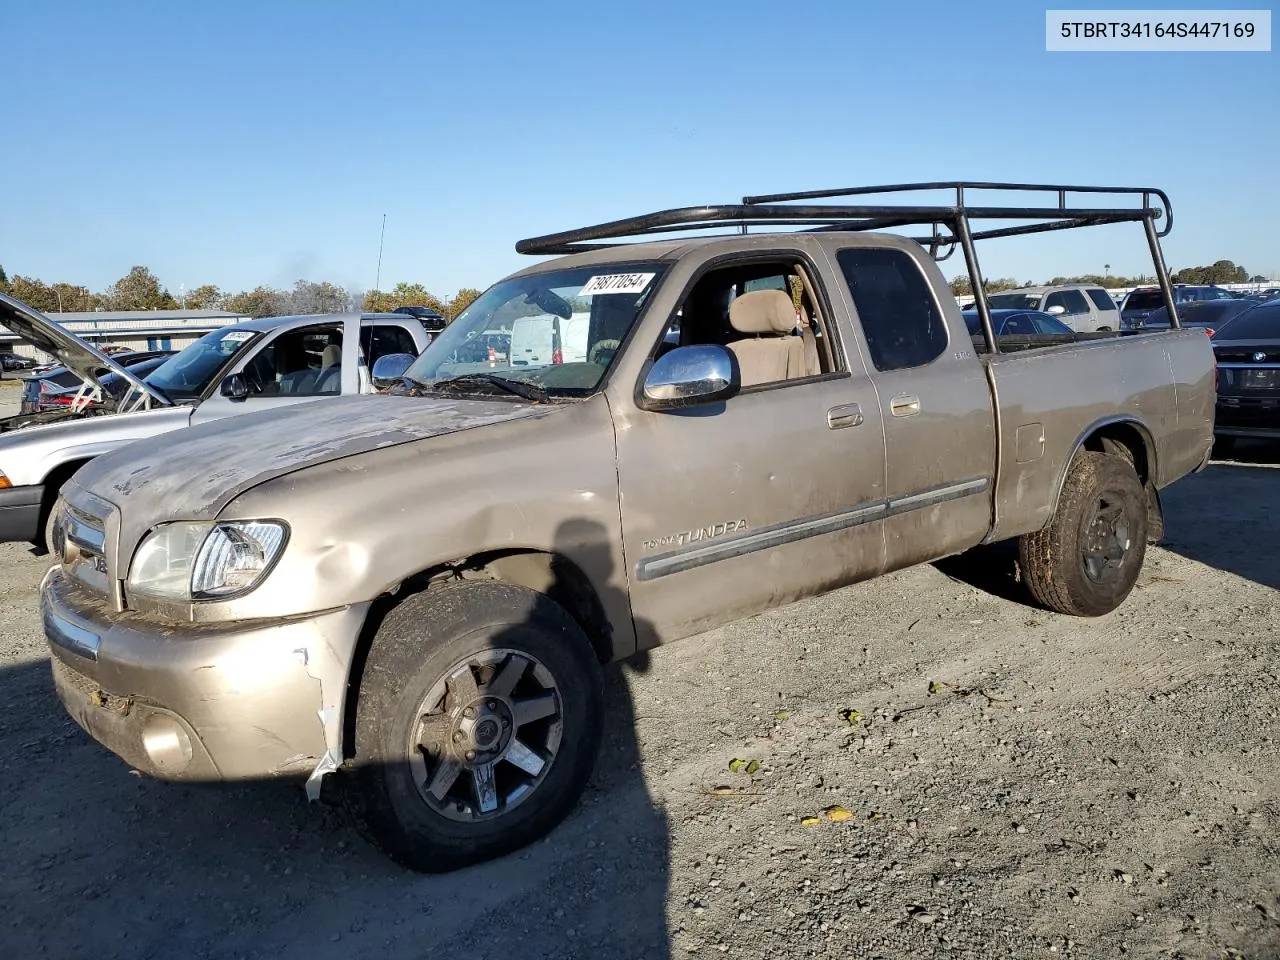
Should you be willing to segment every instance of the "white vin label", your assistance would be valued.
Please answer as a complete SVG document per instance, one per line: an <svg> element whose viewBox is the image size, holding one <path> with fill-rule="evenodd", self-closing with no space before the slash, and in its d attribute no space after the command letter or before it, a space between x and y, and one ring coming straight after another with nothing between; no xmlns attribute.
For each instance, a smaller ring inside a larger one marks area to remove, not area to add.
<svg viewBox="0 0 1280 960"><path fill-rule="evenodd" d="M601 275L591 276L580 292L580 296L586 296L604 294L618 294L639 293L645 290L655 275L654 273L631 273L627 274Z"/></svg>

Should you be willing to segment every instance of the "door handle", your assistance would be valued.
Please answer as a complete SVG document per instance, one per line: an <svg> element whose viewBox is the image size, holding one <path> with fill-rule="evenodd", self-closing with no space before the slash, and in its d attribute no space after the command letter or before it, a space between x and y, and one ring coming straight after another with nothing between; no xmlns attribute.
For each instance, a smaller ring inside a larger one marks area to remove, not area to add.
<svg viewBox="0 0 1280 960"><path fill-rule="evenodd" d="M858 404L852 403L832 407L827 412L827 422L829 429L839 429L859 425L864 421Z"/></svg>
<svg viewBox="0 0 1280 960"><path fill-rule="evenodd" d="M893 417L903 417L914 416L920 412L921 407L919 397L912 395L899 395L890 400L890 409Z"/></svg>

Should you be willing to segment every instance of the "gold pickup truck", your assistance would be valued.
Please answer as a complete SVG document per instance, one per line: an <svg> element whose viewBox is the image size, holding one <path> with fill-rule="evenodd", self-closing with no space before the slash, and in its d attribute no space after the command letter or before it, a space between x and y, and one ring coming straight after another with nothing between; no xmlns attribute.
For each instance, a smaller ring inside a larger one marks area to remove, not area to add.
<svg viewBox="0 0 1280 960"><path fill-rule="evenodd" d="M984 298L978 297L979 335L970 333L936 261L960 249L975 290L983 290L975 240L1124 221L1143 227L1167 299L1170 291L1158 240L1170 225L1167 200L1158 190L949 183L751 198L741 204L670 210L520 242L519 251L555 255L493 285L409 365L374 374L397 384L390 395L346 397L196 426L97 457L65 485L52 528L57 563L42 585L42 610L59 697L82 727L138 770L171 780L305 779L312 796L338 797L382 850L414 870L446 870L510 851L548 832L573 806L591 771L602 727L601 665L781 604L995 541L1017 540L1024 579L1035 602L1070 615L1104 616L1124 601L1163 522L1158 491L1206 463L1213 439L1214 358L1203 331L996 337ZM1033 197L1030 206L973 205L982 190ZM920 206L901 203L940 189L946 200ZM884 232L917 224L921 237Z"/></svg>

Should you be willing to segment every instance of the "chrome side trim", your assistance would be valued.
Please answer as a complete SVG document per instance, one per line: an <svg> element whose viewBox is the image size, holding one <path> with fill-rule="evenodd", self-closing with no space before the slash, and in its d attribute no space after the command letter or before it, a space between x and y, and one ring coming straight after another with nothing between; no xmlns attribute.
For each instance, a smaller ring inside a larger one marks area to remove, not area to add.
<svg viewBox="0 0 1280 960"><path fill-rule="evenodd" d="M97 662L101 638L95 633L52 611L46 606L42 613L44 629L48 642L76 655Z"/></svg>
<svg viewBox="0 0 1280 960"><path fill-rule="evenodd" d="M984 492L990 485L988 478L975 478L899 497L860 504L846 510L784 522L717 540L680 548L640 560L636 569L637 580L648 581L708 564L805 539L826 534Z"/></svg>

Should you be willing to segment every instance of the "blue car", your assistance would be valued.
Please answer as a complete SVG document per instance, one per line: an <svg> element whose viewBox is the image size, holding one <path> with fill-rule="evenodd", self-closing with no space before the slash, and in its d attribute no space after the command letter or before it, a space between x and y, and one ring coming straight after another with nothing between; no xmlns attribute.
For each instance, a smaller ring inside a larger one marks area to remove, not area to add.
<svg viewBox="0 0 1280 960"><path fill-rule="evenodd" d="M1063 322L1050 314L1039 311L1018 309L992 309L990 313L995 336L1066 335L1073 335L1074 331ZM965 310L961 313L972 336L981 336L980 320L976 310Z"/></svg>

